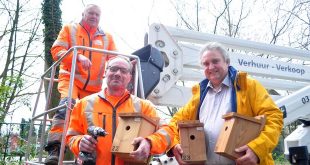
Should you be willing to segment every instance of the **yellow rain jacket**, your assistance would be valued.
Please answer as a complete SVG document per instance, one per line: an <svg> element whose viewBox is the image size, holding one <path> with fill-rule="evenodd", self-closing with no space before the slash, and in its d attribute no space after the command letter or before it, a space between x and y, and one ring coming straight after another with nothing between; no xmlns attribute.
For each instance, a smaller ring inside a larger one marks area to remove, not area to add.
<svg viewBox="0 0 310 165"><path fill-rule="evenodd" d="M276 147L283 125L283 113L279 109L270 96L266 90L258 81L248 77L246 73L237 71L233 67L229 66L229 70L228 72L230 80L233 82L234 86L231 99L232 103L232 111L242 115L248 116L252 117L260 115L266 115L266 123L264 128L258 137L247 144L256 154L259 158L261 165L269 165L274 164L272 157L272 150ZM173 129L175 136L174 140L173 145L180 143L177 125L178 121L185 120L194 120L199 119L199 112L201 104L205 97L208 89L207 86L209 80L206 79L201 82L192 88L192 93L193 95L189 102L176 113L171 120L169 126Z"/></svg>

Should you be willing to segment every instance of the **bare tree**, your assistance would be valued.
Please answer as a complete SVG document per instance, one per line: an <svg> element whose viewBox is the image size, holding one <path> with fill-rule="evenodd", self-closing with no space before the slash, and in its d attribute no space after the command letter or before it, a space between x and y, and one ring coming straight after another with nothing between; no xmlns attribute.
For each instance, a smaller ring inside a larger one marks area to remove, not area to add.
<svg viewBox="0 0 310 165"><path fill-rule="evenodd" d="M37 82L39 76L37 74L36 70L32 67L36 67L41 59L42 50L40 52L42 41L40 42L39 28L41 28L40 9L36 9L27 1L22 1L18 0L12 1L0 0L1 16L3 22L5 22L3 30L1 25L1 43L2 47L0 47L1 59L1 66L4 66L0 73L0 121L3 121L8 114L10 114L20 107L25 106L30 109L30 102L29 98L37 92L31 92L31 88L35 89L33 85Z"/></svg>
<svg viewBox="0 0 310 165"><path fill-rule="evenodd" d="M47 0L43 0L42 7L42 19L44 26L44 39L45 51L44 55L45 61L45 67L44 71L51 67L54 62L50 50L54 42L57 38L57 37L62 25L61 15L62 13L60 9L60 5L62 0L52 0L54 1ZM60 97L60 93L58 91L56 82L55 84L54 82L51 94L51 102L48 108L56 107L58 105ZM45 94L47 97L48 86L48 82L47 82L43 85L45 85ZM57 66L56 74L54 75L58 76L59 68ZM49 116L52 117L53 113L50 113Z"/></svg>
<svg viewBox="0 0 310 165"><path fill-rule="evenodd" d="M211 32L215 34L222 34L234 37L237 37L242 24L249 15L251 13L251 9L248 5L253 5L256 1L250 3L243 0L233 0L213 1L212 0L206 1L202 1L196 0L195 3L187 1L174 1L170 0L170 2L174 7L178 16L179 16L180 22L177 26L182 27L183 25L190 30L200 31L205 32ZM213 29L209 28L213 26Z"/></svg>
<svg viewBox="0 0 310 165"><path fill-rule="evenodd" d="M216 17L214 27L213 33L216 34L217 32L218 25L219 19L223 16L232 0L228 1L229 2L225 1L223 2L225 2L225 6L221 12L218 12L220 13L216 16L214 17Z"/></svg>
<svg viewBox="0 0 310 165"><path fill-rule="evenodd" d="M302 49L309 50L310 38L310 13L309 9L310 5L310 1L308 0L299 0L301 1L295 0L300 3L296 3L296 5L298 8L299 12L289 11L291 10L285 11L289 14L294 16L292 17L295 17L294 28L296 31L289 34L290 45L293 45L297 47ZM305 62L304 64L308 64L309 66L309 62ZM294 36L292 37L290 37L290 36Z"/></svg>
<svg viewBox="0 0 310 165"><path fill-rule="evenodd" d="M275 10L275 12L274 14L275 18L270 17L270 29L272 38L271 38L270 42L271 44L275 44L280 36L288 32L293 27L294 17L295 19L294 15L298 15L302 6L299 2L298 4L297 1L294 1L294 3L292 7L288 10L287 11L284 7L284 3L285 5L286 1L279 1L278 5Z"/></svg>
<svg viewBox="0 0 310 165"><path fill-rule="evenodd" d="M255 1L251 2L246 2L243 0L223 0L223 3L215 2L218 4L214 4L213 0L212 3L213 9L209 9L212 11L215 11L213 15L215 19L215 21L213 31L214 34L220 33L221 34L232 37L238 37L242 26L242 23L247 19L251 12L251 6L255 4ZM219 32L218 29L222 29ZM219 10L217 9L220 8Z"/></svg>
<svg viewBox="0 0 310 165"><path fill-rule="evenodd" d="M173 6L179 17L181 21L179 26L183 24L185 24L186 27L190 30L196 30L193 25L192 20L189 16L189 15L184 12L185 11L184 8L189 5L189 4L185 2L186 3L182 3L178 2L174 3L174 2L170 0L170 2ZM196 1L198 4L197 0Z"/></svg>

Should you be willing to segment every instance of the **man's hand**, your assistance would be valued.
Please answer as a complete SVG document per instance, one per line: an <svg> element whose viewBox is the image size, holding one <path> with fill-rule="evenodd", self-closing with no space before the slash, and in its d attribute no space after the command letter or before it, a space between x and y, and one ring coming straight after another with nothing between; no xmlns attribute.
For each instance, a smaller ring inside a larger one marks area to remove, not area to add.
<svg viewBox="0 0 310 165"><path fill-rule="evenodd" d="M239 165L254 165L258 164L259 160L259 159L255 153L253 152L251 148L250 148L246 145L243 146L236 149L235 148L235 152L241 153L245 153L244 155L237 159L236 160L236 164Z"/></svg>
<svg viewBox="0 0 310 165"><path fill-rule="evenodd" d="M182 159L182 157L183 151L180 144L175 145L172 149L172 151L177 161L180 165L185 165L188 163L185 163Z"/></svg>
<svg viewBox="0 0 310 165"><path fill-rule="evenodd" d="M92 136L88 135L84 135L82 139L80 141L79 146L79 150L84 152L91 153L95 151L96 150L97 140L95 140Z"/></svg>
<svg viewBox="0 0 310 165"><path fill-rule="evenodd" d="M91 61L86 57L84 55L78 54L77 59L78 62L80 62L84 70L89 70L92 65Z"/></svg>
<svg viewBox="0 0 310 165"><path fill-rule="evenodd" d="M132 143L134 146L138 146L138 148L134 151L130 153L130 156L136 159L141 160L148 158L148 157L150 153L151 145L149 141L144 138L140 137L138 137L134 139Z"/></svg>

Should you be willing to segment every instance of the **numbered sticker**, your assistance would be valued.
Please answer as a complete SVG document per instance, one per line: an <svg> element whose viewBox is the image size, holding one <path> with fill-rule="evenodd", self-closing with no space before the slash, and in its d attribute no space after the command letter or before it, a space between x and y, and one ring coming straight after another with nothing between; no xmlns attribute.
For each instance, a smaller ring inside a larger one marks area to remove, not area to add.
<svg viewBox="0 0 310 165"><path fill-rule="evenodd" d="M112 151L118 151L119 150L119 146L112 146Z"/></svg>
<svg viewBox="0 0 310 165"><path fill-rule="evenodd" d="M190 155L187 155L183 154L182 156L182 160L187 161L187 160L191 160L191 159Z"/></svg>
<svg viewBox="0 0 310 165"><path fill-rule="evenodd" d="M141 118L139 117L137 117L135 118L134 119L135 122L140 122L141 120Z"/></svg>
<svg viewBox="0 0 310 165"><path fill-rule="evenodd" d="M303 96L301 100L303 104L309 103L310 101L310 100L309 96L305 96L304 98Z"/></svg>
<svg viewBox="0 0 310 165"><path fill-rule="evenodd" d="M196 130L199 131L203 131L204 130L203 127L197 127Z"/></svg>
<svg viewBox="0 0 310 165"><path fill-rule="evenodd" d="M283 118L286 118L287 116L287 114L285 105L282 106L278 108L282 111L283 115Z"/></svg>

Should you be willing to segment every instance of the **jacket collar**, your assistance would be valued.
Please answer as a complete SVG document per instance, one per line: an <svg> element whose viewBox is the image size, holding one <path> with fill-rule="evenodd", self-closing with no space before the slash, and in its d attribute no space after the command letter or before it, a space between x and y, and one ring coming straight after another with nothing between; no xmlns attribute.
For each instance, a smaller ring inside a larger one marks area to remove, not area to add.
<svg viewBox="0 0 310 165"><path fill-rule="evenodd" d="M230 66L228 68L228 77L230 81L231 81L233 86L232 89L232 98L231 96L232 110L233 112L237 112L236 94L236 91L235 86L237 87L237 91L238 90L240 89L237 83L236 86L235 83L235 82L238 71L234 68L235 67ZM200 87L200 97L198 109L197 113L196 115L198 121L199 119L199 113L201 105L207 93L209 88L208 87L209 80L207 79L205 79L199 83Z"/></svg>
<svg viewBox="0 0 310 165"><path fill-rule="evenodd" d="M100 35L104 36L105 34L103 30L103 29L100 28L102 27L98 27L96 32L95 35L95 36Z"/></svg>
<svg viewBox="0 0 310 165"><path fill-rule="evenodd" d="M104 89L99 92L98 91L98 96L101 98L106 99L107 97L106 91L107 89L108 88L104 88ZM131 94L129 92L127 89L124 94L123 93L123 97L122 95L121 98L125 97L126 95L126 97Z"/></svg>
<svg viewBox="0 0 310 165"><path fill-rule="evenodd" d="M88 25L84 22L81 20L79 24L80 25L84 28L82 29L85 29L87 33L92 34L94 34L94 36L102 35L103 37L105 34L105 33L102 28L98 26L97 28L92 30L93 29L90 29L89 25Z"/></svg>
<svg viewBox="0 0 310 165"><path fill-rule="evenodd" d="M236 78L237 74L238 71L234 68L235 67L230 66L228 68L228 75L229 79L232 83L234 86ZM202 93L207 88L209 81L207 78L205 79L204 80L200 82L200 93Z"/></svg>

